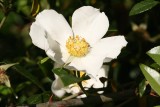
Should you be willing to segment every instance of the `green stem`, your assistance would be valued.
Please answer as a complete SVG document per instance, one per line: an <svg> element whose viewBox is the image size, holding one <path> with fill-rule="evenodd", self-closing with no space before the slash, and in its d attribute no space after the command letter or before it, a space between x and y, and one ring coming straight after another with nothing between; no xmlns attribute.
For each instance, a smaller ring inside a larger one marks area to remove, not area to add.
<svg viewBox="0 0 160 107"><path fill-rule="evenodd" d="M3 25L7 17L5 16L4 16L0 23L0 30Z"/></svg>

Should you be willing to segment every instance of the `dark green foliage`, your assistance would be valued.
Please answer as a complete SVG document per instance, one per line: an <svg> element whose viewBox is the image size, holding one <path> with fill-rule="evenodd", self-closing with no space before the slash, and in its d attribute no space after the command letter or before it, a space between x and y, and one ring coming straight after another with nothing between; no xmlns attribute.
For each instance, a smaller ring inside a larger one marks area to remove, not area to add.
<svg viewBox="0 0 160 107"><path fill-rule="evenodd" d="M53 9L63 14L69 23L71 22L72 13L78 8L82 6L89 5L93 6L100 9L102 11L108 16L110 24L109 29L105 37L109 36L118 35L124 35L128 43L128 44L121 52L118 58L109 63L110 69L107 81L108 81L108 87L104 89L105 95L115 96L114 95L115 92L120 92L124 90L135 89L135 92L141 96L141 98L134 98L131 101L125 102L121 100L116 102L111 103L110 107L120 106L123 107L137 107L143 104L148 106L146 107L152 107L160 104L158 95L154 96L150 96L151 90L149 86L145 84L145 80L144 76L151 81L151 87L159 94L160 90L154 77L147 73L147 69L152 69L157 72L159 72L160 66L160 51L159 47L160 43L159 35L160 29L160 8L159 1L151 0L82 0L0 0L0 19L1 23L0 28L0 64L14 63L18 62L20 64L15 66L8 69L6 73L9 77L11 84L11 88L6 87L3 83L0 86L0 106L5 107L5 106L22 105L32 105L49 101L50 96L52 95L51 88L52 83L55 78L53 73L58 74L66 86L72 83L79 82L83 80L88 79L85 75L81 78L73 76L70 72L65 69L58 68L53 71L53 66L54 62L48 58L44 51L38 48L33 45L29 33L30 27L37 13L45 9ZM147 51L154 47L158 50L153 52ZM61 100L54 96L53 99L56 101ZM140 65L140 69L139 66L140 63L144 63L146 65ZM147 97L150 100L143 99ZM132 26L135 24L137 26ZM147 27L141 26L143 25Z"/></svg>

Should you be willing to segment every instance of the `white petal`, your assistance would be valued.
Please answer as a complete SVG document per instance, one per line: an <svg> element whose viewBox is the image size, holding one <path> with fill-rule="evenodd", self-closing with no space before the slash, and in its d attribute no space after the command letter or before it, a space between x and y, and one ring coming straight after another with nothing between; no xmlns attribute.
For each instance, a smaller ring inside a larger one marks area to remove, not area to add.
<svg viewBox="0 0 160 107"><path fill-rule="evenodd" d="M78 70L81 71L81 70L85 70L85 65L82 61L82 58L78 58L74 57L76 58L72 59L71 64L70 62L69 66L73 67Z"/></svg>
<svg viewBox="0 0 160 107"><path fill-rule="evenodd" d="M99 10L99 9L94 8L90 6L84 6L78 9L73 13L72 20L72 27L74 34L74 35L78 35L85 38L88 43L92 46L94 44L104 36L107 31L109 26L109 22L107 17L103 11L102 14Z"/></svg>
<svg viewBox="0 0 160 107"><path fill-rule="evenodd" d="M91 49L89 53L84 57L78 59L78 58L73 60L70 64L70 66L72 66L79 70L84 70L88 73L86 74L91 74L91 76L96 77L96 76L102 65L105 58L107 58L111 59L115 58L120 54L121 50L124 46L126 46L127 43L125 39L124 40L124 36L113 36L115 37L110 37L102 39L96 44Z"/></svg>
<svg viewBox="0 0 160 107"><path fill-rule="evenodd" d="M87 97L86 94L82 94L82 95L77 96L77 98L86 98Z"/></svg>
<svg viewBox="0 0 160 107"><path fill-rule="evenodd" d="M47 40L45 37L46 36L45 29L42 28L39 24L40 23L35 22L33 23L32 24L30 29L30 33L29 33L31 37L33 44L40 48L44 50L47 50L49 47Z"/></svg>
<svg viewBox="0 0 160 107"><path fill-rule="evenodd" d="M82 70L86 71L87 75L88 75L95 78L97 74L97 73L100 69L103 63L103 58L97 55L92 55L91 53L93 52L89 53L85 56L86 57L74 59L69 65L69 66L73 66L74 67L78 70L80 70L78 71Z"/></svg>
<svg viewBox="0 0 160 107"><path fill-rule="evenodd" d="M56 78L53 82L51 88L52 92L58 97L62 97L66 92L63 88L64 88L64 86L61 80L58 76L55 75Z"/></svg>
<svg viewBox="0 0 160 107"><path fill-rule="evenodd" d="M68 53L66 48L60 45L59 44L59 43L51 38L50 37L49 35L47 39L49 44L50 50L47 51L47 55L53 60L58 63L62 65L63 64L64 64L69 57L70 55ZM52 54L53 52L54 56Z"/></svg>
<svg viewBox="0 0 160 107"><path fill-rule="evenodd" d="M54 10L45 10L43 11L37 15L36 19L36 23L37 21L41 26L42 27L43 27L48 35L51 36L52 39L57 41L60 44L64 46L65 46L66 42L66 41L68 38L68 37L73 35L72 30L69 25L68 23L62 15L58 13Z"/></svg>
<svg viewBox="0 0 160 107"><path fill-rule="evenodd" d="M101 77L108 78L108 76L109 66L105 65L103 65L101 69L100 70L99 72L98 70L98 74L97 74L95 83L93 84L93 88L102 88L107 86L107 81L103 84L100 80Z"/></svg>
<svg viewBox="0 0 160 107"><path fill-rule="evenodd" d="M78 85L74 86L74 84L69 86L71 90L71 93L74 94L79 93L81 90L79 86Z"/></svg>
<svg viewBox="0 0 160 107"><path fill-rule="evenodd" d="M92 54L100 56L104 58L109 58L109 60L112 59L117 58L117 57L120 53L122 48L127 45L127 41L125 40L124 36L112 36L114 37L109 37L102 39L96 44L94 45L93 49L92 53L93 52Z"/></svg>

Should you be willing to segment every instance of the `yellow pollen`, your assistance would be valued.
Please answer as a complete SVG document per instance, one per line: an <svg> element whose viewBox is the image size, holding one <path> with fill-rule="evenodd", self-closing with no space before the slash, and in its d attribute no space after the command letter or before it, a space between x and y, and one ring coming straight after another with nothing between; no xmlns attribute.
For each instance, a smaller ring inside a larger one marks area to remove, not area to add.
<svg viewBox="0 0 160 107"><path fill-rule="evenodd" d="M66 45L68 52L71 56L80 57L84 56L88 53L89 49L89 45L84 38L82 38L77 35L78 36L70 36L67 41L66 44Z"/></svg>

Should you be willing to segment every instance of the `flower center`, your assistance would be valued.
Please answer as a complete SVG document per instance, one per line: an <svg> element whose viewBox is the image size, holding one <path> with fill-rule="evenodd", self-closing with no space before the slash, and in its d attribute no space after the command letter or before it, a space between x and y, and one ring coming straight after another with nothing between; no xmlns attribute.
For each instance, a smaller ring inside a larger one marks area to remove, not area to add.
<svg viewBox="0 0 160 107"><path fill-rule="evenodd" d="M80 57L84 56L88 53L89 49L89 45L84 38L82 38L77 35L78 36L70 36L67 41L66 44L66 48L67 46L68 54L69 52L71 56Z"/></svg>

